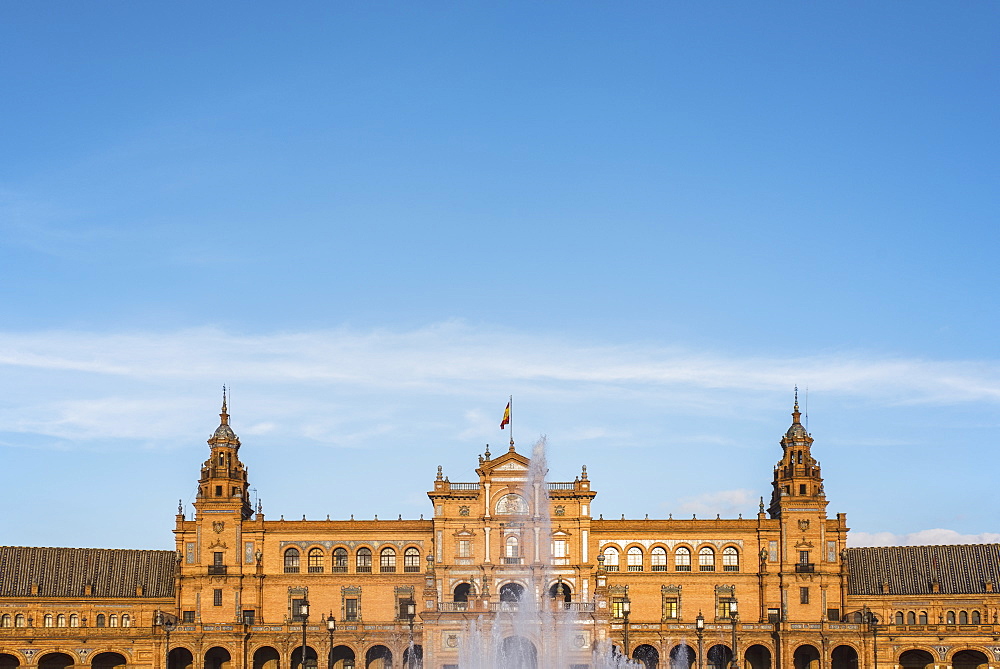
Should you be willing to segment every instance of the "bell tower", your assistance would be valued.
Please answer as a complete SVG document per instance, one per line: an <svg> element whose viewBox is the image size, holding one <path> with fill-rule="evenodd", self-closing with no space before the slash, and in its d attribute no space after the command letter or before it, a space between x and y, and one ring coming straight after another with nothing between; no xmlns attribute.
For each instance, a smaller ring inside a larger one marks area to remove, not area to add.
<svg viewBox="0 0 1000 669"><path fill-rule="evenodd" d="M243 520L250 519L252 512L249 495L246 469L237 456L241 442L229 425L226 392L224 387L223 392L223 401L220 415L221 423L207 442L210 447L210 455L202 466L195 508L199 515L205 513L218 513L223 510L232 510L237 508Z"/></svg>
<svg viewBox="0 0 1000 669"><path fill-rule="evenodd" d="M792 508L796 510L813 509L821 512L824 517L827 504L819 462L811 455L811 447L814 441L800 421L801 416L796 389L794 405L792 414L793 422L780 441L783 451L783 456L774 469L773 488L768 512L772 518L781 518L785 510Z"/></svg>

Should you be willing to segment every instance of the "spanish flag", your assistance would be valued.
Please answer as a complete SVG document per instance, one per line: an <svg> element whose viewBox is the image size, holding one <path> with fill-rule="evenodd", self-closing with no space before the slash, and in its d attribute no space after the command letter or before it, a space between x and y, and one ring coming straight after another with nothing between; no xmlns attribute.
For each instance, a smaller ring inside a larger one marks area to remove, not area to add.
<svg viewBox="0 0 1000 669"><path fill-rule="evenodd" d="M502 420L500 424L500 429L504 429L506 425L510 424L510 411L511 407L509 401L504 412Z"/></svg>

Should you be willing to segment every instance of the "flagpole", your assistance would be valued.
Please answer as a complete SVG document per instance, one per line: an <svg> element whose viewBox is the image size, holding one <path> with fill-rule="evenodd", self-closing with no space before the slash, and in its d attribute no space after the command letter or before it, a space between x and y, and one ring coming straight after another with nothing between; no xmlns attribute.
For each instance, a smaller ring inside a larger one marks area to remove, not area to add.
<svg viewBox="0 0 1000 669"><path fill-rule="evenodd" d="M510 445L512 451L514 447L513 428L512 414L513 416L512 394L509 398L509 404L511 408L509 427L510 429Z"/></svg>

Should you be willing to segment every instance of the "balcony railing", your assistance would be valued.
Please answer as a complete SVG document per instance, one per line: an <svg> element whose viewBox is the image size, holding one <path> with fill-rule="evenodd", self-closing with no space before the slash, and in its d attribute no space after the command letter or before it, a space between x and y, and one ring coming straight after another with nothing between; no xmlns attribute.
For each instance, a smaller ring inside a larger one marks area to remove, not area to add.
<svg viewBox="0 0 1000 669"><path fill-rule="evenodd" d="M208 575L227 575L227 565L209 565L207 569Z"/></svg>
<svg viewBox="0 0 1000 669"><path fill-rule="evenodd" d="M480 487L480 483L459 483L453 482L449 484L451 490L464 491L477 491Z"/></svg>
<svg viewBox="0 0 1000 669"><path fill-rule="evenodd" d="M815 563L797 563L795 566L795 573L814 573L815 569Z"/></svg>
<svg viewBox="0 0 1000 669"><path fill-rule="evenodd" d="M523 564L523 558L517 557L503 557L503 565L519 565Z"/></svg>

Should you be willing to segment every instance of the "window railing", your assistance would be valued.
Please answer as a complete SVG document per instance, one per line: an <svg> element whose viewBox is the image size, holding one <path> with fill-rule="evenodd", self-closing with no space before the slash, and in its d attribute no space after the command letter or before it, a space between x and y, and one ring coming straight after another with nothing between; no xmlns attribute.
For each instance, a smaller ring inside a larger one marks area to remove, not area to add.
<svg viewBox="0 0 1000 669"><path fill-rule="evenodd" d="M691 565L687 564L679 564L675 565L675 571L691 571Z"/></svg>
<svg viewBox="0 0 1000 669"><path fill-rule="evenodd" d="M349 570L347 565L338 565L336 564L332 566L331 571L333 573L345 573Z"/></svg>
<svg viewBox="0 0 1000 669"><path fill-rule="evenodd" d="M324 571L324 567L322 566L309 566L308 569L308 573L323 573Z"/></svg>
<svg viewBox="0 0 1000 669"><path fill-rule="evenodd" d="M712 565L699 565L699 570L703 572L710 572L715 571L715 566L714 564Z"/></svg>
<svg viewBox="0 0 1000 669"><path fill-rule="evenodd" d="M739 571L739 566L737 565L724 565L723 567L723 571L730 572L735 572Z"/></svg>
<svg viewBox="0 0 1000 669"><path fill-rule="evenodd" d="M292 566L286 565L284 568L284 573L299 573L300 569L299 570L299 566Z"/></svg>
<svg viewBox="0 0 1000 669"><path fill-rule="evenodd" d="M652 566L651 564L651 571L661 571L659 572L667 571L667 565L663 564L661 565L657 564L653 564Z"/></svg>
<svg viewBox="0 0 1000 669"><path fill-rule="evenodd" d="M396 569L395 565L382 565L380 568L380 573L395 573Z"/></svg>
<svg viewBox="0 0 1000 669"><path fill-rule="evenodd" d="M639 572L643 571L643 566L641 565L628 565L628 571L631 572Z"/></svg>
<svg viewBox="0 0 1000 669"><path fill-rule="evenodd" d="M227 575L227 565L209 565L207 571L208 575Z"/></svg>
<svg viewBox="0 0 1000 669"><path fill-rule="evenodd" d="M503 559L503 564L508 565L519 565L523 564L523 559L519 557L508 557L504 556Z"/></svg>
<svg viewBox="0 0 1000 669"><path fill-rule="evenodd" d="M372 569L371 565L359 565L355 568L357 573L371 573Z"/></svg>
<svg viewBox="0 0 1000 669"><path fill-rule="evenodd" d="M416 573L420 571L420 567L418 565L410 566L412 565L408 565L404 566L404 572L407 573Z"/></svg>

